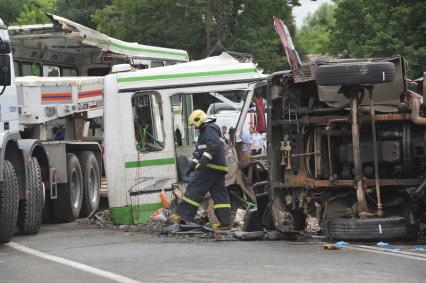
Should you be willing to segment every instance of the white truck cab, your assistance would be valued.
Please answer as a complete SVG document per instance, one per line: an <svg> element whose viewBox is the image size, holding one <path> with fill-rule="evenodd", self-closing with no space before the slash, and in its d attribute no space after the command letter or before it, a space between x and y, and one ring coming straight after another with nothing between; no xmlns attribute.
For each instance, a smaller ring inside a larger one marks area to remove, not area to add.
<svg viewBox="0 0 426 283"><path fill-rule="evenodd" d="M51 184L50 179L48 158L45 151L40 142L34 139L21 139L19 128L18 98L14 70L12 52L7 28L0 18L0 244L9 241L17 226L21 234L32 234L37 232L40 226L43 203L44 186Z"/></svg>
<svg viewBox="0 0 426 283"><path fill-rule="evenodd" d="M105 151L104 157L106 174L109 187L108 194L112 220L116 224L135 224L145 222L154 211L160 207L159 192L163 189L170 191L172 184L186 181L180 173L192 156L194 149L192 129L188 128L186 120L194 105L187 106L183 111L181 126L185 124L184 129L180 129L184 142L179 141L175 128L176 118L173 114L173 103L175 96L192 97L191 102L196 96L198 101L206 100L212 92L230 96L236 101L245 101L240 115L245 118L254 90L259 82L267 79L252 63L240 63L231 56L223 52L222 55L201 60L166 67L113 74L105 76L104 119L105 131L104 135ZM235 172L238 168L238 160L234 147L227 150L227 161L231 162L226 183L230 185L237 183L239 178ZM237 136L241 131L244 120L239 122L236 129Z"/></svg>

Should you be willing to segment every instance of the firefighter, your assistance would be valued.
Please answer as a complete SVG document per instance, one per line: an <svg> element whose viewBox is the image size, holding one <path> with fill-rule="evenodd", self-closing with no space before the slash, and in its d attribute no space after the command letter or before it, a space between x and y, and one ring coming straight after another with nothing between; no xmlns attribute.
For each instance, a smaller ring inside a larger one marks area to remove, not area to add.
<svg viewBox="0 0 426 283"><path fill-rule="evenodd" d="M214 123L215 119L210 118L203 110L194 110L189 117L189 124L199 130L199 134L195 152L193 154L193 159L189 170L194 172L189 182L185 193L178 205L176 212L169 217L171 221L179 223L186 221L192 221L207 192L209 192L214 201L214 211L220 223L219 225L212 225L212 228L223 230L231 229L231 215L229 195L225 185L225 175L227 171L224 149L224 144L220 141L221 133L220 128Z"/></svg>

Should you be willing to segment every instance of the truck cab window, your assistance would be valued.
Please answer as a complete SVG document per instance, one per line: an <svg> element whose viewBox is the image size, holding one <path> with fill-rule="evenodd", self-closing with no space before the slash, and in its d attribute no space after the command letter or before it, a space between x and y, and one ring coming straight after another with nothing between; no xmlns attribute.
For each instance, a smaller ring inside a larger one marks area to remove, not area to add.
<svg viewBox="0 0 426 283"><path fill-rule="evenodd" d="M134 122L135 137L137 144L138 150L143 153L145 152L162 151L164 147L163 118L160 101L158 94L136 94L132 99L133 120Z"/></svg>

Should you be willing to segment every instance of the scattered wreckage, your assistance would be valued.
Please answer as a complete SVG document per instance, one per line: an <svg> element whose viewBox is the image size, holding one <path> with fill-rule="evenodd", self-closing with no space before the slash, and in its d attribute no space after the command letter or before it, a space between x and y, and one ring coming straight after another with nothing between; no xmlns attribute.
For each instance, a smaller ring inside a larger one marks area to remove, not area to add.
<svg viewBox="0 0 426 283"><path fill-rule="evenodd" d="M274 73L267 77L258 72L254 64L238 62L226 54L180 65L153 70L114 74L106 78L108 92L105 103L106 119L106 168L111 188L109 198L113 222L117 224L135 224L145 222L155 210L161 207L157 196L164 187L170 197L172 190L177 197L184 191L187 180L182 174L193 149L192 140L194 134L189 127L184 127L183 144L177 143L173 125L172 106L173 96L194 96L215 93L230 95L236 102L235 93L242 92L245 101L240 116L245 116L254 92L266 85L268 96L268 164L264 167L259 159L244 164L239 159L240 143L227 149L228 168L227 183L234 212L241 218L241 207L245 212L243 231L276 230L281 234L322 233L330 240L416 239L421 234L425 223L426 183L423 171L426 165L425 119L422 108L422 96L407 89L406 63L403 57L362 60L355 59L320 61L302 65L286 28L279 19L275 19L275 24L289 59L291 70ZM154 115L149 126L135 125L130 121L139 121L147 113ZM244 119L240 118L235 135L240 136ZM143 127L145 138L141 144L140 132ZM189 108L182 111L189 113Z"/></svg>

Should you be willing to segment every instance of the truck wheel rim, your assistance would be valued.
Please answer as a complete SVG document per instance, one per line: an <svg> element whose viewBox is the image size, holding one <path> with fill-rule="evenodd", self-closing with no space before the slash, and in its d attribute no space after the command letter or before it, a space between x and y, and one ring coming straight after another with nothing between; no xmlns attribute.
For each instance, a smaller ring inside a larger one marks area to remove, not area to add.
<svg viewBox="0 0 426 283"><path fill-rule="evenodd" d="M90 199L92 203L96 203L98 196L98 191L99 177L96 171L92 168L90 171L89 180L89 193Z"/></svg>
<svg viewBox="0 0 426 283"><path fill-rule="evenodd" d="M74 170L72 173L71 180L70 189L72 205L76 209L78 208L80 204L81 186L79 178L77 172Z"/></svg>

